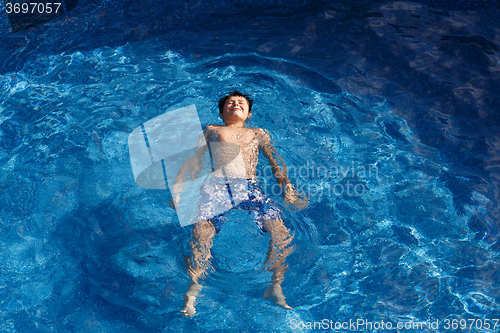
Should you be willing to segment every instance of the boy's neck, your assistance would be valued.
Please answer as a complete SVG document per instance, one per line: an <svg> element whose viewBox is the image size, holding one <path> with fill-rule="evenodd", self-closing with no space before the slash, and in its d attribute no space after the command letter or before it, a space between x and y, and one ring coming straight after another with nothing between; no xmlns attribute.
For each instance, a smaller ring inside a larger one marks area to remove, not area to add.
<svg viewBox="0 0 500 333"><path fill-rule="evenodd" d="M234 128L243 128L245 127L245 123L243 122L241 123L228 123L230 124L225 123L226 128L227 127Z"/></svg>

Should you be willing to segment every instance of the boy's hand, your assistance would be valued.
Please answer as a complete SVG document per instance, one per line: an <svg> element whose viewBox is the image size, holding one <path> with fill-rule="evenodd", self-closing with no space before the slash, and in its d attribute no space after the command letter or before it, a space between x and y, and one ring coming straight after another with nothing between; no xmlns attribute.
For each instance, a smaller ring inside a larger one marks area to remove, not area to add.
<svg viewBox="0 0 500 333"><path fill-rule="evenodd" d="M284 199L288 202L294 206L299 209L303 209L307 207L309 202L305 195L299 193L294 189L292 184L289 183L285 185Z"/></svg>

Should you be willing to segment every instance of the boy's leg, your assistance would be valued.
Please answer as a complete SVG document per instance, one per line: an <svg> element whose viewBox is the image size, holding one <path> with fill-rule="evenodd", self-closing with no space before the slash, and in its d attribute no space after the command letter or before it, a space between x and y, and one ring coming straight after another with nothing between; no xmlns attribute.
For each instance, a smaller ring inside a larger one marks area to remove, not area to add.
<svg viewBox="0 0 500 333"><path fill-rule="evenodd" d="M210 222L206 221L201 221L194 226L193 233L193 240L191 241L192 251L192 260L191 257L186 258L187 268L188 273L192 281L184 298L184 306L181 312L183 312L185 316L193 316L195 313L196 298L199 294L202 287L199 283L199 279L204 277L206 273L211 267L210 259L212 258L210 250L213 244L213 238L216 232L214 225Z"/></svg>
<svg viewBox="0 0 500 333"><path fill-rule="evenodd" d="M273 272L271 286L269 286L262 297L272 299L277 304L287 309L293 309L286 303L281 286L286 271L288 266L285 262L287 257L293 250L293 246L289 246L293 238L281 219L267 220L264 225L264 230L268 232L270 236L270 244L265 265L269 271Z"/></svg>

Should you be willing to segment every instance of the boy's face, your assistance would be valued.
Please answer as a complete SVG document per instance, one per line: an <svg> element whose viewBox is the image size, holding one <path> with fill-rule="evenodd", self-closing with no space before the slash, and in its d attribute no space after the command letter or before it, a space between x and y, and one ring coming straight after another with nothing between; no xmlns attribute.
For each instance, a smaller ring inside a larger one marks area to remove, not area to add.
<svg viewBox="0 0 500 333"><path fill-rule="evenodd" d="M238 122L244 122L252 115L249 111L249 106L248 102L244 97L238 96L230 96L226 101L224 105L223 112L220 116L226 123L229 122L233 123Z"/></svg>

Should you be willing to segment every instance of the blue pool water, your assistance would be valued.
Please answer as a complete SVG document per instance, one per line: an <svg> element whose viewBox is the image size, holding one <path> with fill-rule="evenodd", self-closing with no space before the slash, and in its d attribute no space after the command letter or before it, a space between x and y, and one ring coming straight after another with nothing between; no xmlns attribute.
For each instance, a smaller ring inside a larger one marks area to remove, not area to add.
<svg viewBox="0 0 500 333"><path fill-rule="evenodd" d="M354 1L241 1L237 3L216 1L103 1L80 1L71 12L55 20L14 34L4 29L0 36L0 270L0 328L2 332L300 332L327 331L324 326L368 320L377 327L350 326L343 331L393 331L379 323L423 324L404 328L400 332L500 331L500 317L499 208L500 133L499 129L500 63L499 5L497 1L430 2ZM261 187L285 210L284 221L294 236L294 252L289 256L283 289L292 310L284 310L261 297L272 276L263 267L269 240L243 212L231 212L229 221L214 241L214 272L207 277L194 318L183 318L179 312L190 280L184 268L190 245L191 227L180 228L167 191L142 189L134 183L127 143L128 135L141 124L168 111L195 103L203 126L219 122L216 102L221 95L235 88L251 95L255 101L251 126L267 128L288 166L292 182L311 200L307 209L296 211L284 208L282 199L273 193L274 182L262 161L259 167Z"/></svg>

